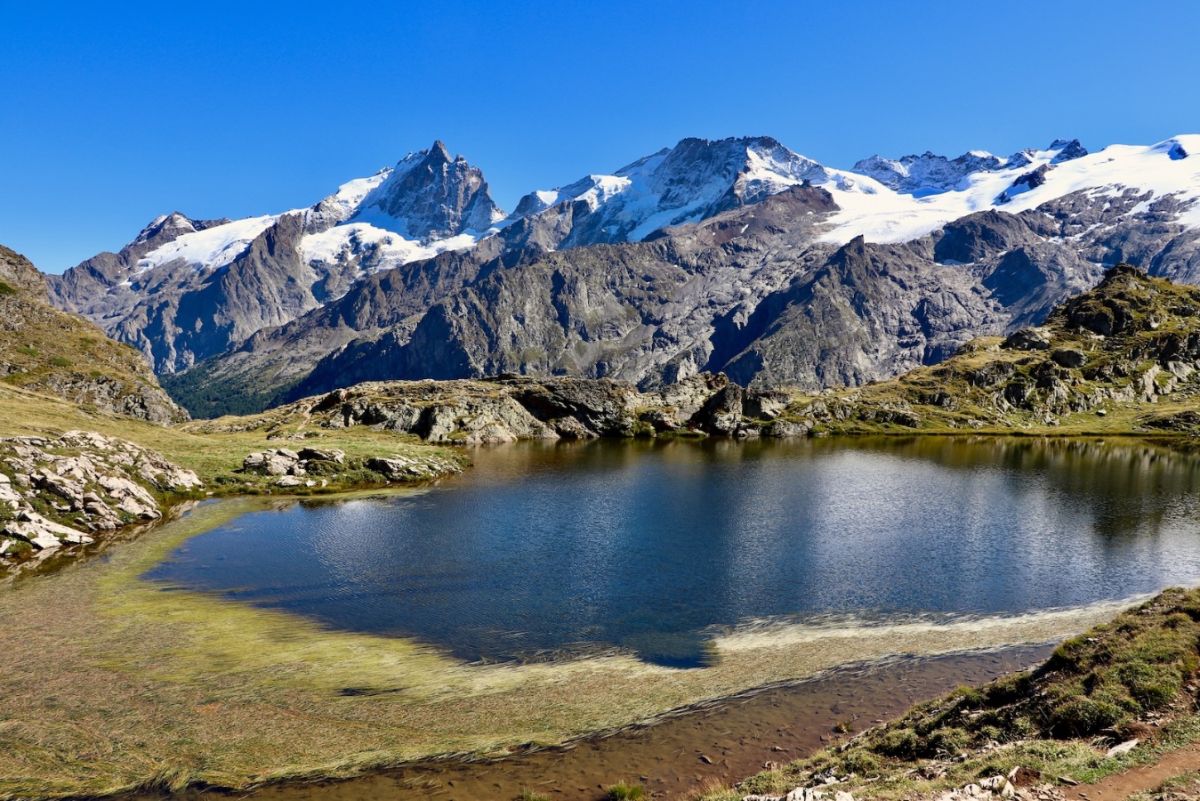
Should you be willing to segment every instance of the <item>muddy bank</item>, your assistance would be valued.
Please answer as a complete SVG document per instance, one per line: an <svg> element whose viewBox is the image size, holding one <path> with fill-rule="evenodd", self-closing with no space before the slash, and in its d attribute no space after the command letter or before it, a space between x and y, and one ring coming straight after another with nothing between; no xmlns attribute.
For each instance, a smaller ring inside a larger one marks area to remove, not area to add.
<svg viewBox="0 0 1200 801"><path fill-rule="evenodd" d="M729 783L758 771L771 762L785 762L812 752L839 735L839 726L859 731L960 685L980 683L1043 660L1052 648L1047 644L925 658L902 658L887 663L836 669L811 680L752 693L665 718L652 725L631 728L607 737L584 739L566 747L519 754L499 761L426 763L343 781L270 786L236 796L263 801L508 801L528 789L562 801L593 801L602 797L606 787L621 779L641 782L655 799L687 799L710 783ZM215 801L232 797L227 793L192 791L181 796L160 793L140 794L128 801Z"/></svg>

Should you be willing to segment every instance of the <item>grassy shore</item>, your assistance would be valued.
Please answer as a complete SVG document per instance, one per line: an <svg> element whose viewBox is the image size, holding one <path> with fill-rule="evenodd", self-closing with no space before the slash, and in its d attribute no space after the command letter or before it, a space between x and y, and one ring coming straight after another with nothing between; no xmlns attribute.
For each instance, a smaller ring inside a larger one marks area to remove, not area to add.
<svg viewBox="0 0 1200 801"><path fill-rule="evenodd" d="M207 421L165 426L84 408L57 398L0 384L0 436L29 436L56 435L71 429L87 430L122 438L156 451L178 465L195 471L214 495L239 495L272 492L289 495L344 491L348 489L386 485L379 475L366 471L350 471L332 478L325 488L290 488L284 491L271 486L271 477L243 473L239 471L247 453L273 448L306 446L343 449L351 461L372 456L400 455L405 456L432 455L463 466L469 462L469 455L464 450L422 444L417 438L363 426L341 429L311 427L303 416L282 419L267 414L238 419L221 428Z"/></svg>
<svg viewBox="0 0 1200 801"><path fill-rule="evenodd" d="M1061 644L1050 659L1036 670L1013 675L978 688L965 688L914 709L899 720L867 731L807 758L749 777L736 787L705 793L703 801L732 801L750 793L783 794L796 787L815 786L829 775L844 779L837 787L853 793L856 798L889 799L924 797L1021 768L1035 771L1050 785L1068 779L1088 783L1134 766L1153 762L1173 750L1200 740L1200 717L1197 713L1197 671L1200 666L1200 590L1173 589ZM1139 745L1129 752L1109 756L1108 745L1137 738Z"/></svg>

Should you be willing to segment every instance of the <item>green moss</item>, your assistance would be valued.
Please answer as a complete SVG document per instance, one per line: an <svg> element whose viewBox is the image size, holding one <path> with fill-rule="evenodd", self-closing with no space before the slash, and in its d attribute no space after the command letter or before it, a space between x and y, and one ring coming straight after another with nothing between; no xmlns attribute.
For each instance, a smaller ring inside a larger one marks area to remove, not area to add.
<svg viewBox="0 0 1200 801"><path fill-rule="evenodd" d="M7 283L0 280L0 296L8 296L16 294L16 289Z"/></svg>

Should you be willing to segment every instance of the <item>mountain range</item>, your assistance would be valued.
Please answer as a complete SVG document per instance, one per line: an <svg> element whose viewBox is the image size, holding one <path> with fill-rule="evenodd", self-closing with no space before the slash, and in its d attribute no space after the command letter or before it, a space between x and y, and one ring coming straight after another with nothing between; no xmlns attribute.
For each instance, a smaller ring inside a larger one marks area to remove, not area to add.
<svg viewBox="0 0 1200 801"><path fill-rule="evenodd" d="M621 378L649 389L705 371L722 371L743 385L817 387L864 384L944 359L977 335L1006 333L1040 321L1063 299L1097 284L1106 267L1123 261L1177 281L1197 283L1200 272L1200 136L1188 134L1147 146L1113 145L1091 154L1075 139L1001 157L977 150L952 159L930 153L893 159L873 156L845 170L824 166L767 137L687 139L617 170L523 196L510 214L497 208L481 170L438 142L369 177L349 181L309 208L237 220L195 220L177 212L156 218L119 252L100 254L48 280L54 304L92 319L114 338L143 350L168 390L196 416L248 411L366 380L477 377L509 373Z"/></svg>

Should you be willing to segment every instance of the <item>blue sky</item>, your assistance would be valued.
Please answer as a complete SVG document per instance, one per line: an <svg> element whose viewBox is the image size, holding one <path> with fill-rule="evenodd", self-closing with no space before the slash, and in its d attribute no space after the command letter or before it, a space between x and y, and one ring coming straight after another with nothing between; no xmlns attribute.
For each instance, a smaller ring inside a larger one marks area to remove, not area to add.
<svg viewBox="0 0 1200 801"><path fill-rule="evenodd" d="M33 3L0 0L0 180L0 240L54 273L102 249L118 249L155 215L176 209L195 217L244 216L309 205L348 178L366 175L439 138L483 168L498 201L509 209L524 191L566 183L588 172L611 170L685 136L773 135L798 152L839 167L875 152L892 155L928 149L953 155L978 147L1004 154L1062 136L1079 137L1092 149L1114 142L1147 143L1200 128L1199 2L1035 2L562 2L224 3Z"/></svg>

